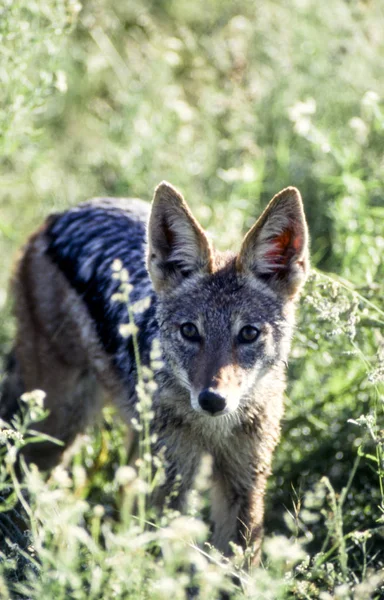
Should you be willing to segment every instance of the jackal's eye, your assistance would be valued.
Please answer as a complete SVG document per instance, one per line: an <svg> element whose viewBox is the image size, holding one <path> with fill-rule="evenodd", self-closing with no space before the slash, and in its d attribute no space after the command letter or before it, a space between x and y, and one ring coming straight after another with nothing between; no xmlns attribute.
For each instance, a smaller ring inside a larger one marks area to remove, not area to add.
<svg viewBox="0 0 384 600"><path fill-rule="evenodd" d="M255 327L250 325L245 325L240 331L238 335L238 341L241 343L251 343L255 341L256 341L259 336L260 332L258 328Z"/></svg>
<svg viewBox="0 0 384 600"><path fill-rule="evenodd" d="M189 341L196 342L200 341L201 337L197 328L193 323L189 322L185 323L183 323L180 327L180 332L182 336L183 337Z"/></svg>

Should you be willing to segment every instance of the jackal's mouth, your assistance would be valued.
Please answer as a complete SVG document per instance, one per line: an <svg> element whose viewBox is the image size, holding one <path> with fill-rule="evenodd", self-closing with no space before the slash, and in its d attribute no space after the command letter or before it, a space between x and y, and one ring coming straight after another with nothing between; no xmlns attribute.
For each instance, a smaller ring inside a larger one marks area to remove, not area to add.
<svg viewBox="0 0 384 600"><path fill-rule="evenodd" d="M231 410L227 407L226 407L221 411L217 412L213 413L213 414L208 411L203 410L202 412L208 416L210 417L217 418L227 415L233 412L232 410Z"/></svg>

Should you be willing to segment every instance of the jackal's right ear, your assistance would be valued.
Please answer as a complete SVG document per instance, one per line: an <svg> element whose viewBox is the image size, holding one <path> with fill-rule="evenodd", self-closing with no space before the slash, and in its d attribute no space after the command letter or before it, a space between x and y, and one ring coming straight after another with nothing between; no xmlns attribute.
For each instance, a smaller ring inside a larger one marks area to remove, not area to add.
<svg viewBox="0 0 384 600"><path fill-rule="evenodd" d="M237 270L244 272L248 272L262 279L282 296L291 297L295 296L300 289L307 276L309 268L308 247L308 233L300 192L292 186L275 195L261 216L245 237L239 254L237 258Z"/></svg>
<svg viewBox="0 0 384 600"><path fill-rule="evenodd" d="M147 266L155 291L161 292L180 283L183 279L199 272L210 272L212 267L212 258L210 244L203 230L192 214L180 193L167 182L161 182L155 191L148 229L148 245Z"/></svg>

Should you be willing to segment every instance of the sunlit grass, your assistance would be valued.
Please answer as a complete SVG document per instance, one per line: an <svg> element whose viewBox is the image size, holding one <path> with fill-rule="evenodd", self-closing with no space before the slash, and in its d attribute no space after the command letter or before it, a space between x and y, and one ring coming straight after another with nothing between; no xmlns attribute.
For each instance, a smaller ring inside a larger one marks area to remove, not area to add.
<svg viewBox="0 0 384 600"><path fill-rule="evenodd" d="M192 496L187 520L170 514L160 518L150 514L140 464L127 471L127 433L117 416L105 410L103 427L90 430L66 472L61 467L47 482L32 468L21 485L29 488L23 493L12 472L13 448L25 442L2 426L0 477L0 598L184 598L186 588L191 597L215 598L223 587L230 587L235 597L266 598L380 598L382 578L383 493L384 265L383 149L384 143L382 2L333 2L331 8L314 0L218 2L90 0L83 5L71 0L37 2L5 1L0 8L0 254L1 359L9 348L14 332L5 295L16 250L46 215L94 195L131 195L150 200L155 185L164 178L179 186L202 224L210 229L218 247L233 249L271 196L289 184L301 188L312 237L312 264L316 267L301 303L292 354L282 440L276 455L268 492L263 567L254 573L237 572L244 588L234 587L231 574L245 562L240 551L229 564L204 543L209 539L206 518L206 477ZM143 507L139 519L132 514L135 503ZM197 531L195 541L188 538L191 526Z"/></svg>

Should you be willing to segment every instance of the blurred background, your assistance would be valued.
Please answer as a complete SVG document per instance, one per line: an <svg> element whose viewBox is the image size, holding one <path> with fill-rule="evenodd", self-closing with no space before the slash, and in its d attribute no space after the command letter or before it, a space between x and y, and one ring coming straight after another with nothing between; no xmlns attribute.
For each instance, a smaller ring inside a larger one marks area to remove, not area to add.
<svg viewBox="0 0 384 600"><path fill-rule="evenodd" d="M313 274L300 308L300 318L294 342L282 442L277 453L268 498L267 531L300 531L316 549L322 548L327 511L315 512L326 500L317 485L327 475L337 493L349 482L343 506L345 531L374 527L383 517L383 450L384 304L383 300L384 204L383 194L384 164L384 6L382 0L333 0L332 4L309 0L193 0L70 0L3 1L0 8L0 352L3 357L11 345L14 328L6 289L19 246L49 212L58 211L92 196L135 196L150 200L157 183L165 178L180 189L202 224L212 232L215 243L222 248L238 248L242 233L251 225L269 199L282 188L294 184L302 193L311 234ZM371 537L371 565L384 562L376 552L382 540L377 533ZM362 549L351 543L357 571Z"/></svg>

